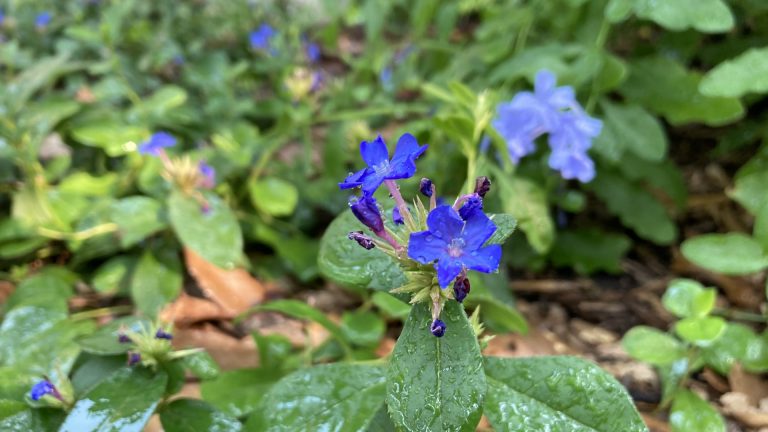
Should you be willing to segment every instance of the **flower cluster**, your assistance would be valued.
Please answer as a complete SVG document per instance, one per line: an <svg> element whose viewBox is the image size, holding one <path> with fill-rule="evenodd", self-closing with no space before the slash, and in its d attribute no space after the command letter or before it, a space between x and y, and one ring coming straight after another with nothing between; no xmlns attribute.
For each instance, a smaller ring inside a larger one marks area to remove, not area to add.
<svg viewBox="0 0 768 432"><path fill-rule="evenodd" d="M534 141L543 134L549 134L549 143L551 150L548 163L551 168L560 172L564 179L576 179L585 183L591 181L595 175L594 163L588 155L588 150L592 144L592 139L600 134L603 122L589 116L575 98L574 90L570 86L556 87L556 77L551 72L543 70L535 76L534 92L520 92L510 102L500 104L497 108L497 117L492 124L506 141L510 159L517 164L521 158L535 151Z"/></svg>
<svg viewBox="0 0 768 432"><path fill-rule="evenodd" d="M214 168L203 161L194 162L189 157L170 158L165 149L173 147L177 144L176 138L168 132L160 131L151 135L149 139L138 146L139 154L157 157L162 161L164 169L163 176L180 187L181 190L199 201L203 210L208 211L208 205L204 197L199 193L198 189L213 189L216 185L216 173Z"/></svg>
<svg viewBox="0 0 768 432"><path fill-rule="evenodd" d="M408 279L408 283L392 291L412 293L412 303L429 300L432 305L432 334L438 337L444 336L446 325L439 317L445 301L452 298L462 303L471 289L467 270L490 273L497 270L501 256L501 246L485 244L498 228L483 211L483 198L490 188L490 182L485 176L477 179L474 192L458 197L453 205L438 204L435 186L430 179L423 178L418 186L421 194L429 199L428 209L419 199L414 200L412 207L408 206L400 193L396 180L410 178L416 173L416 159L426 151L427 145L421 146L412 134L404 134L398 141L394 154L390 158L385 142L380 136L371 142L363 141L360 147L361 156L368 166L362 170L349 174L339 185L341 189L360 188L363 196L350 200L350 208L356 218L372 231L375 237L369 237L361 231L350 232L348 237L367 249L377 247L397 260ZM383 183L396 203L392 211L393 229L387 226L380 207L373 195ZM453 283L453 290L446 289Z"/></svg>
<svg viewBox="0 0 768 432"><path fill-rule="evenodd" d="M28 395L32 402L50 407L66 409L70 409L74 402L74 392L71 383L65 378L59 382L59 386L55 385L53 380L44 375L42 380L36 382L31 388Z"/></svg>
<svg viewBox="0 0 768 432"><path fill-rule="evenodd" d="M168 329L158 325L146 325L142 324L138 329L121 328L117 336L118 342L122 344L132 344L127 353L127 365L132 366L140 364L144 366L155 367L160 363L191 354L200 350L173 351L171 343L173 336Z"/></svg>

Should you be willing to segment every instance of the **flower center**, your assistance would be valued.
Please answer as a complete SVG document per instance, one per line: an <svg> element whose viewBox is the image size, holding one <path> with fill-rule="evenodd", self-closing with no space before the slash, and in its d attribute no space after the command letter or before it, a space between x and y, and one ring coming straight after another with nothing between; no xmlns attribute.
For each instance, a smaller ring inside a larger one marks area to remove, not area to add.
<svg viewBox="0 0 768 432"><path fill-rule="evenodd" d="M465 241L461 238L455 238L451 240L451 241L448 247L448 253L451 257L456 258L462 256L464 252L463 249L465 245Z"/></svg>

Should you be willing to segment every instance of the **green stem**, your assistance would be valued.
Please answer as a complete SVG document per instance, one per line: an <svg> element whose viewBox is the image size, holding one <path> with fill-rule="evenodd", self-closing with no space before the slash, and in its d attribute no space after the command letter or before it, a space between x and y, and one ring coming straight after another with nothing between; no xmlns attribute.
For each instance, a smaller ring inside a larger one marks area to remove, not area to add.
<svg viewBox="0 0 768 432"><path fill-rule="evenodd" d="M427 112L429 108L425 106L418 105L410 106L394 106L374 107L348 111L342 111L330 114L320 115L312 121L315 123L324 123L342 121L354 120L362 118L378 116L389 116L397 114L422 114Z"/></svg>
<svg viewBox="0 0 768 432"><path fill-rule="evenodd" d="M103 234L117 231L119 227L114 223L105 223L85 230L74 233L63 232L50 229L43 227L37 227L37 233L45 237L57 240L85 240L92 237Z"/></svg>
<svg viewBox="0 0 768 432"><path fill-rule="evenodd" d="M128 305L120 305L118 306L108 307L90 310L77 313L70 315L70 319L77 321L78 320L82 320L114 315L125 313L129 313L133 310L132 306Z"/></svg>
<svg viewBox="0 0 768 432"><path fill-rule="evenodd" d="M725 318L742 321L761 323L768 322L768 318L764 315L755 313L737 310L733 310L724 308L714 308L713 314L721 316Z"/></svg>

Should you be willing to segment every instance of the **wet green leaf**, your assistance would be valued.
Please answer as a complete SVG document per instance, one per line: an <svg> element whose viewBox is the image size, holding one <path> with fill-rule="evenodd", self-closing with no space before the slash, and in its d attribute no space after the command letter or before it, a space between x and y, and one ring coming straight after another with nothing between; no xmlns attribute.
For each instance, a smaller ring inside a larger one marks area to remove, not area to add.
<svg viewBox="0 0 768 432"><path fill-rule="evenodd" d="M219 366L211 356L211 355L204 351L199 352L182 358L183 365L195 376L202 380L211 380L217 378L221 372Z"/></svg>
<svg viewBox="0 0 768 432"><path fill-rule="evenodd" d="M514 232L517 225L516 219L511 214L488 214L489 218L494 222L497 228L493 235L488 240L485 244L503 244Z"/></svg>
<svg viewBox="0 0 768 432"><path fill-rule="evenodd" d="M176 250L164 247L155 250L147 249L136 264L131 283L131 295L138 310L150 317L154 317L162 307L176 298L181 290L183 279L181 272L181 264Z"/></svg>
<svg viewBox="0 0 768 432"><path fill-rule="evenodd" d="M376 313L365 311L358 311L356 312L345 312L342 316L341 330L347 340L354 345L366 347L374 347L379 344L386 328L384 321Z"/></svg>
<svg viewBox="0 0 768 432"><path fill-rule="evenodd" d="M447 324L447 330L442 338L434 337L430 331L432 319L429 307L424 302L414 305L392 354L387 379L387 403L392 420L398 428L409 430L454 431L473 431L479 420L486 387L485 376L482 370L482 359L477 341L462 306L454 301L448 301L440 317Z"/></svg>
<svg viewBox="0 0 768 432"><path fill-rule="evenodd" d="M728 323L721 337L717 338L713 343L708 346L703 348L702 353L705 363L710 366L723 375L728 375L733 364L740 361L747 369L751 369L748 353L759 353L763 348L764 341L756 335L754 331L745 325L736 323Z"/></svg>
<svg viewBox="0 0 768 432"><path fill-rule="evenodd" d="M677 393L672 404L669 421L673 432L687 432L696 431L719 432L725 432L726 429L723 418L709 404L694 393L685 389L680 389Z"/></svg>
<svg viewBox="0 0 768 432"><path fill-rule="evenodd" d="M705 346L709 345L723 334L726 327L726 323L724 319L719 317L706 317L691 317L682 319L675 324L675 331L682 339L699 346Z"/></svg>
<svg viewBox="0 0 768 432"><path fill-rule="evenodd" d="M138 367L136 368L123 368L101 382L76 403L61 427L60 432L141 432L160 401L165 389L167 378L164 373L153 372L148 369Z"/></svg>
<svg viewBox="0 0 768 432"><path fill-rule="evenodd" d="M685 347L677 340L673 337L657 329L645 326L638 326L631 329L622 339L621 343L625 350L635 359L656 365L663 365L671 363L685 356L686 354Z"/></svg>
<svg viewBox="0 0 768 432"><path fill-rule="evenodd" d="M364 226L358 221L350 211L345 211L336 218L329 226L322 238L318 258L318 264L321 274L327 278L347 287L363 289L367 288L386 291L402 286L405 282L405 277L396 263L392 259L376 248L369 250L363 249L355 242L347 238L348 232L363 230Z"/></svg>
<svg viewBox="0 0 768 432"><path fill-rule="evenodd" d="M200 389L203 400L209 403L226 414L235 417L243 417L251 413L259 403L267 391L281 376L273 370L261 369L241 369L221 373L216 379L202 382Z"/></svg>
<svg viewBox="0 0 768 432"><path fill-rule="evenodd" d="M103 326L93 333L82 338L78 341L83 351L100 355L114 355L126 353L133 345L129 343L120 343L118 337L122 328L129 329L133 331L141 331L143 325L146 329L150 324L148 320L137 317L130 316L128 317L118 318Z"/></svg>
<svg viewBox="0 0 768 432"><path fill-rule="evenodd" d="M385 371L383 367L374 365L337 363L298 370L280 380L264 397L258 409L249 420L247 430L252 431L344 430L354 431L362 430L370 423L382 405L386 390Z"/></svg>
<svg viewBox="0 0 768 432"><path fill-rule="evenodd" d="M74 294L74 285L77 279L76 275L63 267L53 266L47 266L40 271L22 280L4 305L7 310L23 306L34 306L41 307L59 312L66 312L68 308L67 302Z"/></svg>
<svg viewBox="0 0 768 432"><path fill-rule="evenodd" d="M240 226L235 216L226 204L218 196L206 193L205 198L209 207L208 212L203 212L200 203L176 190L173 190L168 200L169 216L174 230L183 244L208 261L222 268L232 268L241 262L243 243L242 235Z"/></svg>
<svg viewBox="0 0 768 432"><path fill-rule="evenodd" d="M523 424L526 431L613 432L646 432L647 428L635 408L632 400L621 385L609 374L590 362L578 358L562 356L562 357L512 358L486 358L485 366L488 383L488 392L485 403L485 414L496 431L518 431Z"/></svg>
<svg viewBox="0 0 768 432"><path fill-rule="evenodd" d="M198 432L202 431L213 432L239 432L243 426L237 419L219 411L204 401L189 399L177 399L165 406L160 412L160 419L165 432Z"/></svg>
<svg viewBox="0 0 768 432"><path fill-rule="evenodd" d="M7 432L21 432L42 431L40 432L56 431L64 417L65 413L58 409L45 408L41 409L27 409L0 420L0 430Z"/></svg>
<svg viewBox="0 0 768 432"><path fill-rule="evenodd" d="M255 207L264 212L273 216L286 216L292 214L296 207L299 196L297 188L291 183L275 177L270 177L254 182L249 185L249 189L251 200Z"/></svg>
<svg viewBox="0 0 768 432"><path fill-rule="evenodd" d="M768 258L759 243L748 235L734 232L725 234L705 234L685 240L681 247L682 254L693 263L700 266L720 273L731 274L747 274L756 272L768 266Z"/></svg>

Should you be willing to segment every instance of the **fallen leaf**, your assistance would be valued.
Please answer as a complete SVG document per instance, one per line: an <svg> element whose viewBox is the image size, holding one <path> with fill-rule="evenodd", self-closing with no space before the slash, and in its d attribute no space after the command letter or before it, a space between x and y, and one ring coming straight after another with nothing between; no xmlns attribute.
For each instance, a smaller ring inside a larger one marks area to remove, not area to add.
<svg viewBox="0 0 768 432"><path fill-rule="evenodd" d="M254 340L250 337L236 338L222 331L210 324L187 328L181 327L174 330L173 344L176 349L183 349L193 347L205 349L222 368L226 370L258 366L258 354Z"/></svg>
<svg viewBox="0 0 768 432"><path fill-rule="evenodd" d="M244 269L227 270L216 266L205 260L188 248L184 248L185 259L189 273L195 278L205 295L223 308L226 313L236 315L240 314L248 310L253 305L258 304L264 300L266 290L263 284L255 279Z"/></svg>
<svg viewBox="0 0 768 432"><path fill-rule="evenodd" d="M728 378L732 392L740 393L746 395L751 405L757 406L760 401L768 397L768 383L759 376L745 371L739 363L735 363L731 368Z"/></svg>
<svg viewBox="0 0 768 432"><path fill-rule="evenodd" d="M749 397L745 393L730 392L721 396L720 401L723 406L723 412L728 415L733 417L744 424L752 428L758 428L768 426L768 410L765 409L765 403L761 403L762 407L758 408L750 403Z"/></svg>
<svg viewBox="0 0 768 432"><path fill-rule="evenodd" d="M160 312L159 317L162 322L171 322L176 325L187 326L197 322L220 319L229 319L234 318L236 314L226 310L217 304L201 298L193 297L183 292L176 300L169 304Z"/></svg>

